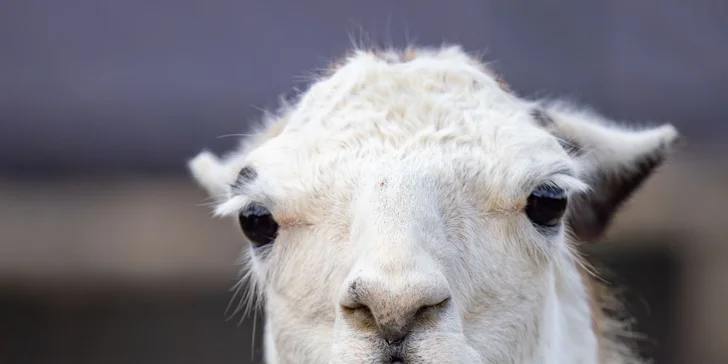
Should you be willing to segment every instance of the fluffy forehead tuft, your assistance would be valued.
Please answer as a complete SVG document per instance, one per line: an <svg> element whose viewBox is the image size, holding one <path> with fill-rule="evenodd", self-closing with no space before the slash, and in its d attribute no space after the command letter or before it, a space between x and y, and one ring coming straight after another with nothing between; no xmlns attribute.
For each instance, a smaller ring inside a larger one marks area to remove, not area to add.
<svg viewBox="0 0 728 364"><path fill-rule="evenodd" d="M478 155L482 174L489 174L492 187L515 196L522 193L521 189L542 179L570 190L583 190L587 187L576 178L578 171L556 139L533 118L533 103L520 99L509 91L504 82L481 62L457 46L438 48L411 48L400 51L356 50L332 65L327 73L265 124L261 131L244 143L241 149L220 160L208 155L191 163L193 173L201 184L218 195L226 194L217 210L219 214L232 214L247 198L238 196L251 189L240 188L240 170L253 165L257 179L248 183L268 193L309 189L314 185L332 192L334 183L361 179L361 170L344 166L357 165L375 167L377 159L402 159L415 154L421 158L444 161L443 155L464 157Z"/></svg>

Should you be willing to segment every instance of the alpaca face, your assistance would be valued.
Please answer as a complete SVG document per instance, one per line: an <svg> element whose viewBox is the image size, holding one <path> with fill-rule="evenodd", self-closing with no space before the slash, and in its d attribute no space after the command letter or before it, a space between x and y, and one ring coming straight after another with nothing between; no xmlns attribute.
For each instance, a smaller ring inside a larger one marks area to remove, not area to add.
<svg viewBox="0 0 728 364"><path fill-rule="evenodd" d="M293 345L326 363L333 358L349 362L379 362L389 357L422 358L436 362L451 360L470 363L477 358L503 359L501 349L491 352L493 347L508 348L522 344L537 326L553 278L549 263L552 255L565 254L563 215L569 195L582 187L565 152L548 135L534 132L550 148L519 171L499 156L487 153L476 155L478 146L455 152L438 145L402 153L328 159L328 153L314 154L309 161L296 161L296 155L306 153L295 148L282 153L280 146L263 145L245 161L255 169L258 178L239 188L241 231L250 242L253 273L265 289L268 318L281 345ZM532 158L517 149L500 152L526 161Z"/></svg>
<svg viewBox="0 0 728 364"><path fill-rule="evenodd" d="M626 131L605 125L598 116L557 105L536 105L508 93L499 80L457 47L408 53L357 52L307 91L255 140L222 161L204 152L190 163L194 176L220 202L215 212L236 219L249 246L247 266L256 295L266 298L266 359L271 363L502 363L593 362L597 359L596 333L592 331L588 299L567 236L589 238L600 235L617 206L655 167L677 134L671 126L642 131Z"/></svg>

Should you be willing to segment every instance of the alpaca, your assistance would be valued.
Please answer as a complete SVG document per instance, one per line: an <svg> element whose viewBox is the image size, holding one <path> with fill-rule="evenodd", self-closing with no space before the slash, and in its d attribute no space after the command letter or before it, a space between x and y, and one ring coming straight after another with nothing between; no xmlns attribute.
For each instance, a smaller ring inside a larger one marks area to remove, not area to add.
<svg viewBox="0 0 728 364"><path fill-rule="evenodd" d="M265 311L264 356L268 364L307 363L538 363L543 364L642 363L623 334L626 329L604 304L610 300L580 258L578 245L600 238L619 207L664 160L679 137L675 128L668 124L637 129L619 126L594 112L562 101L526 99L515 94L485 63L454 45L440 47L374 50L357 48L322 72L305 91L268 118L259 131L223 158L204 150L189 162L190 173L215 201L214 215L234 218L246 243L245 266L253 296L261 299Z"/></svg>

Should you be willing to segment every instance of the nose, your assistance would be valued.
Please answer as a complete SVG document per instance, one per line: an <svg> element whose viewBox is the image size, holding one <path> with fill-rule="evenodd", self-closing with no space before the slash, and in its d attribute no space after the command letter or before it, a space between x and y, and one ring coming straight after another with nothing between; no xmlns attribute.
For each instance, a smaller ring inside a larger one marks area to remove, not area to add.
<svg viewBox="0 0 728 364"><path fill-rule="evenodd" d="M448 304L451 296L449 286L442 275L417 273L386 276L361 272L347 281L345 293L340 300L342 311L346 318L355 322L357 327L375 327L383 339L390 345L399 345L415 324L431 322L437 318Z"/></svg>

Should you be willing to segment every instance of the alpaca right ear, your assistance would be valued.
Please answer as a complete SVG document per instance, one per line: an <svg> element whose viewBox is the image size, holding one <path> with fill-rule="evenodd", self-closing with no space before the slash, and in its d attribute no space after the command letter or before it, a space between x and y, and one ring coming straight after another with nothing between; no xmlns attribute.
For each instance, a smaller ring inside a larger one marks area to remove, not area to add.
<svg viewBox="0 0 728 364"><path fill-rule="evenodd" d="M207 151L202 151L195 157L188 162L188 168L196 181L208 194L211 197L216 200L220 200L224 199L229 191L228 176L228 170L222 162L214 155Z"/></svg>

